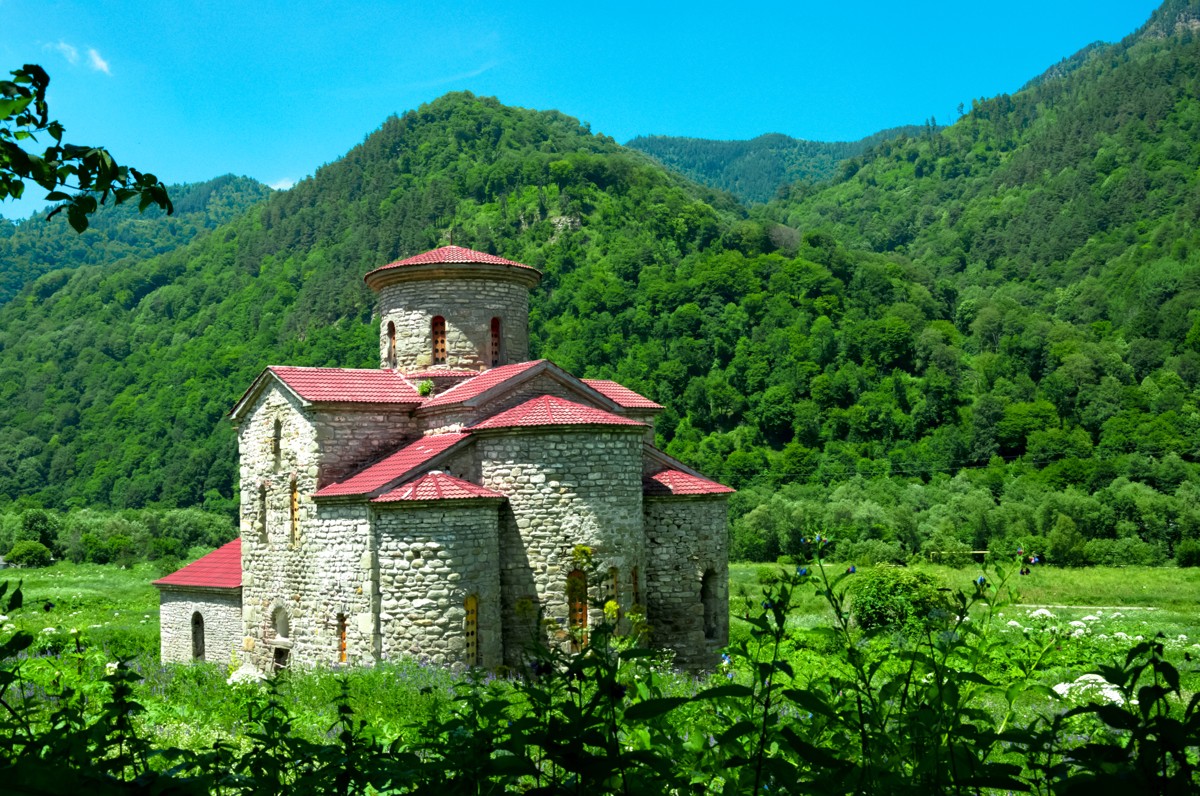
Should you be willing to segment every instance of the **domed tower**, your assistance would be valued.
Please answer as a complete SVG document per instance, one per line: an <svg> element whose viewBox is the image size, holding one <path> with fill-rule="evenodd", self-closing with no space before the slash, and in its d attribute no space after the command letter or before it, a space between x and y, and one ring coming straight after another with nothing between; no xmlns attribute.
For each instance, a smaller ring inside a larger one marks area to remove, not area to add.
<svg viewBox="0 0 1200 796"><path fill-rule="evenodd" d="M379 294L378 306L381 318L380 343L380 368L408 371L447 368L478 370L528 360L529 290L539 282L542 274L532 267L489 254L451 245L382 266L365 275L366 285Z"/></svg>

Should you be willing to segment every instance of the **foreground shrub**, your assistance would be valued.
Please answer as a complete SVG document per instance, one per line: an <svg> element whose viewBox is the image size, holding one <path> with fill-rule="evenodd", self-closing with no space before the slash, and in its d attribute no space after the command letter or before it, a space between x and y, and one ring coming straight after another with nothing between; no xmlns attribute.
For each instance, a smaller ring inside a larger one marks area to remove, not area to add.
<svg viewBox="0 0 1200 796"><path fill-rule="evenodd" d="M225 686L216 666L190 671L175 686L200 688L239 713L242 732L233 739L185 750L162 743L134 696L143 674L92 651L81 635L55 655L30 656L31 633L0 631L0 776L4 792L51 794L435 794L445 796L515 793L587 796L676 793L709 796L804 794L1195 793L1200 785L1200 697L1187 702L1159 641L1139 643L1113 665L1099 667L1102 703L1077 688L1067 703L1044 685L1045 657L1058 641L1052 634L990 634L992 611L1004 586L984 579L948 600L953 612L942 632L889 638L863 638L847 612L849 585L866 581L850 575L828 578L819 563L803 562L765 591L761 610L748 618L749 634L728 648L718 674L700 682L662 675L651 654L602 624L579 654L532 648L511 679L497 680L479 673L460 680L428 707L395 711L401 732L364 721L349 678L323 673L320 701L334 711L317 738L296 731L301 715L286 672L266 685ZM825 597L832 611L820 664L796 669L782 652L801 634L789 620L794 595L807 589ZM19 623L23 604L19 591L0 606Z"/></svg>
<svg viewBox="0 0 1200 796"><path fill-rule="evenodd" d="M949 602L938 589L938 584L928 574L890 565L880 565L859 573L851 591L851 616L861 629L870 631L891 627L927 628L942 623L949 614Z"/></svg>
<svg viewBox="0 0 1200 796"><path fill-rule="evenodd" d="M13 566L35 568L49 566L52 562L51 550L38 541L18 541L6 557L6 561Z"/></svg>
<svg viewBox="0 0 1200 796"><path fill-rule="evenodd" d="M1182 541L1176 546L1175 553L1175 560L1178 566L1183 567L1193 567L1200 566L1200 540L1192 539L1187 539Z"/></svg>

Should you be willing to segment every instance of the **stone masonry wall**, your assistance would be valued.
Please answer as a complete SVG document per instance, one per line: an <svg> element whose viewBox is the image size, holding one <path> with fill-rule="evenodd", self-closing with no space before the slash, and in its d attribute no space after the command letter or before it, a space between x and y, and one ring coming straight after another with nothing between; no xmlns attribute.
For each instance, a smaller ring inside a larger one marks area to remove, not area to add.
<svg viewBox="0 0 1200 796"><path fill-rule="evenodd" d="M381 656L393 661L407 654L440 665L463 666L467 661L465 649L465 600L473 594L478 599L477 629L479 648L479 665L495 669L502 660L498 527L500 501L493 499L386 504L377 508L374 521L378 538Z"/></svg>
<svg viewBox="0 0 1200 796"><path fill-rule="evenodd" d="M526 645L537 631L537 609L557 628L550 640L564 644L568 639L567 575L576 565L573 554L578 544L592 547L596 569L602 575L616 567L618 578L617 602L627 612L633 601L630 574L633 566L644 572L646 567L642 527L641 428L559 428L516 430L479 434L476 446L482 472L482 485L508 495L509 500L501 514L500 547L505 663L519 665ZM608 597L600 583L589 586L589 626L597 623L602 615L597 605Z"/></svg>
<svg viewBox="0 0 1200 796"><path fill-rule="evenodd" d="M160 588L161 659L162 663L183 663L193 661L192 617L198 611L203 618L204 640L204 661L226 665L240 663L239 651L242 647L242 610L240 590L218 590Z"/></svg>
<svg viewBox="0 0 1200 796"><path fill-rule="evenodd" d="M320 454L317 476L318 487L344 479L365 465L394 451L408 441L420 436L419 426L409 409L379 407L367 409L335 409L323 408L311 410L310 421L316 431Z"/></svg>
<svg viewBox="0 0 1200 796"><path fill-rule="evenodd" d="M292 397L272 385L260 396L238 429L241 467L241 522L243 582L243 648L248 659L264 671L272 667L276 649L288 650L290 660L333 664L340 659L339 613L345 617L348 662L374 661L378 646L374 623L374 565L367 505L336 504L317 506L311 498L318 485L320 443L318 425ZM294 477L298 493L297 532L294 539L291 518L291 485ZM277 609L287 617L287 637L280 637L273 624ZM282 434L279 456L274 455L272 442L275 419L281 422ZM260 486L265 486L265 508Z"/></svg>
<svg viewBox="0 0 1200 796"><path fill-rule="evenodd" d="M463 274L452 277L404 281L383 287L379 294L381 367L389 367L387 325L393 321L396 329L396 369L425 369L433 364L431 326L433 317L440 315L446 320L447 366L477 370L491 366L491 319L501 317L501 364L526 361L528 357L528 333L529 289L523 285L495 278L474 278Z"/></svg>
<svg viewBox="0 0 1200 796"><path fill-rule="evenodd" d="M676 663L687 668L699 668L712 665L719 649L728 644L729 621L727 501L725 495L689 497L645 497L647 620L651 627L651 644L676 650ZM705 637L705 608L701 596L706 573L711 587L710 619L712 632Z"/></svg>

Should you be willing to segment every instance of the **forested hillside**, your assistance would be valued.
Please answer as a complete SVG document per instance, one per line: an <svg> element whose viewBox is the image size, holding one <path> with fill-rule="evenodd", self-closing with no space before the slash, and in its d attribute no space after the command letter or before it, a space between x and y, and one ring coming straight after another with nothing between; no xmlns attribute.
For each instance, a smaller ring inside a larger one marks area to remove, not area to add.
<svg viewBox="0 0 1200 796"><path fill-rule="evenodd" d="M44 210L18 223L0 218L0 303L8 301L29 282L52 270L79 266L117 263L125 258L146 258L172 250L192 240L200 233L226 223L243 214L245 210L271 193L268 187L249 178L227 175L200 183L169 186L175 212L170 217L153 205L140 214L134 205L102 205L92 218L86 231L79 235L69 226L65 214L48 221Z"/></svg>
<svg viewBox="0 0 1200 796"><path fill-rule="evenodd" d="M699 183L731 193L744 202L768 202L779 189L796 181L819 182L835 176L840 162L864 152L879 142L919 131L917 127L900 127L882 131L855 142L822 142L802 140L776 133L763 135L747 141L728 141L666 136L640 136L629 141L626 146L645 152L670 168Z"/></svg>
<svg viewBox="0 0 1200 796"><path fill-rule="evenodd" d="M371 366L378 334L362 274L384 262L442 244L452 229L454 242L530 263L546 272L531 309L533 351L582 376L615 378L666 405L657 430L667 451L742 490L734 500L734 555L761 558L792 552L817 528L866 559L1025 545L1060 563L1156 563L1200 543L1200 199L1200 44L1187 23L1200 1L1168 5L1152 23L1158 33L1095 49L1059 75L1047 75L1018 94L979 101L956 125L877 144L822 189L806 184L751 212L558 113L523 110L456 93L390 121L344 158L187 247L119 267L89 266L43 276L0 311L0 494L24 504L232 508L236 490L233 434L223 414L266 364Z"/></svg>

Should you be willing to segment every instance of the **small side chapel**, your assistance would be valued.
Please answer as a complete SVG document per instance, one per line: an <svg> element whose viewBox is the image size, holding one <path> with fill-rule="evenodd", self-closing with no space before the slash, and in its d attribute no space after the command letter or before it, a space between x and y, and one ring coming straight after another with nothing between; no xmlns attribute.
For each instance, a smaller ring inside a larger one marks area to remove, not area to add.
<svg viewBox="0 0 1200 796"><path fill-rule="evenodd" d="M374 269L364 279L379 296L379 369L268 366L230 412L238 433L241 489L240 539L160 580L162 661L247 662L264 672L292 665L368 664L408 655L450 666L517 666L535 637L570 647L604 616L596 607L614 600L622 614L642 612L651 630L650 644L675 651L677 664L690 669L710 665L728 636L727 489L654 448L653 423L662 406L612 381L576 378L547 360L528 361L529 292L542 277L533 267L457 246L447 246ZM591 549L590 567L581 564L580 546Z"/></svg>

